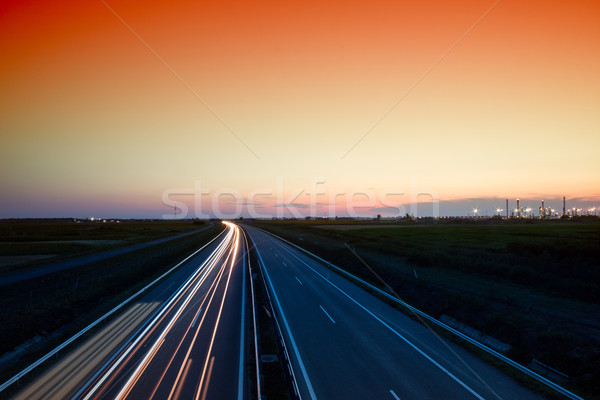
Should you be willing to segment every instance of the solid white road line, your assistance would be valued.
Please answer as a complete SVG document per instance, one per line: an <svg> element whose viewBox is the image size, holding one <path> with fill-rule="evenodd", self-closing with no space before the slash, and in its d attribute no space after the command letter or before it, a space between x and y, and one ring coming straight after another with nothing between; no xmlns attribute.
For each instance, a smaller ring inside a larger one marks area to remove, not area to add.
<svg viewBox="0 0 600 400"><path fill-rule="evenodd" d="M303 254L307 254L341 273L346 276L375 291L420 316L441 327L447 331L468 342L500 360L520 371L569 398L575 400L583 400L583 398L573 393L554 382L544 377L485 345L436 319L418 309L365 281L309 251L281 237L260 228L255 228L265 233L276 238L296 249L300 250ZM329 269L326 276L329 278Z"/></svg>
<svg viewBox="0 0 600 400"><path fill-rule="evenodd" d="M334 324L336 324L335 320L331 317L329 313L323 308L324 307L320 305L319 307L321 308L321 309L325 314L331 321Z"/></svg>
<svg viewBox="0 0 600 400"><path fill-rule="evenodd" d="M457 383L479 400L484 400L484 398L444 367L428 355L422 350L380 318L373 313L347 293L332 282L286 248L283 245L276 242L279 246L319 276L344 295L352 302L365 311L387 328L408 345L424 357Z"/></svg>
<svg viewBox="0 0 600 400"><path fill-rule="evenodd" d="M262 394L261 381L260 377L261 375L259 351L257 332L258 332L257 325L257 321L254 286L252 269L251 262L250 258L248 258L247 271L249 278L250 290L250 294L252 310L253 330L254 352L255 356L256 380L256 388L257 392L258 400L263 400ZM250 253L249 242L246 232L242 229L241 231L244 237L244 241L246 246L246 253L248 257Z"/></svg>
<svg viewBox="0 0 600 400"><path fill-rule="evenodd" d="M258 256L261 264L265 273L266 280L270 286L275 302L291 343L297 360L299 365L307 387L309 394L312 399L316 400L317 398L309 378L297 345L293 337L293 335L283 311L283 309L276 293L265 264L259 251L258 247L255 247Z"/></svg>
<svg viewBox="0 0 600 400"><path fill-rule="evenodd" d="M246 286L246 254L242 254L242 267L241 271L242 275L242 294L241 317L240 349L239 366L238 391L238 400L244 400L244 358L245 352L244 348L245 340L245 308ZM241 229L236 226L236 230L238 230L240 247L241 246L243 251L243 241L241 238ZM235 260L232 261L235 263Z"/></svg>

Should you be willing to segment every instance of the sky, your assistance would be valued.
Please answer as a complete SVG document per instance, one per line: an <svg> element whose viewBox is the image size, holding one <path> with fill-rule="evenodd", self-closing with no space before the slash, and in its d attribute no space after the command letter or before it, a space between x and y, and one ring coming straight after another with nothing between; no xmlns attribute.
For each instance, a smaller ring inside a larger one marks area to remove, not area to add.
<svg viewBox="0 0 600 400"><path fill-rule="evenodd" d="M542 199L558 210L565 195L569 206L586 207L600 206L600 3L596 1L392 1L180 2L112 0L80 1L2 1L0 9L0 217L147 217L178 216L295 215L404 214L432 215L438 209L439 215L467 215L477 208L490 214L517 198L536 209Z"/></svg>

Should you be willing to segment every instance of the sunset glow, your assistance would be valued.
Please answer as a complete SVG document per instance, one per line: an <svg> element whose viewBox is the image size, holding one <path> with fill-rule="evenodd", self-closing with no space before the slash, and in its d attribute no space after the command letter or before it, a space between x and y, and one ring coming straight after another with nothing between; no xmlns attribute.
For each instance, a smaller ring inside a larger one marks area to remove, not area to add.
<svg viewBox="0 0 600 400"><path fill-rule="evenodd" d="M311 195L320 205L317 214L333 215L324 203L338 210L370 197L351 194L374 192L378 200L364 209L375 214L399 204L409 211L411 198L422 192L440 200L441 214L465 215L475 208L492 216L508 197L526 199L537 210L537 198L558 209L563 195L584 209L600 206L600 3L589 1L337 2L176 2L107 0L84 2L60 1L5 1L0 7L0 185L1 218L36 216L103 216L160 217L173 211L163 201L166 190L176 194L170 197L193 210L195 197L189 192L199 183L210 192L200 195L208 208L215 200L224 211L235 203L273 213L287 201L309 207ZM237 194L219 198L218 191Z"/></svg>

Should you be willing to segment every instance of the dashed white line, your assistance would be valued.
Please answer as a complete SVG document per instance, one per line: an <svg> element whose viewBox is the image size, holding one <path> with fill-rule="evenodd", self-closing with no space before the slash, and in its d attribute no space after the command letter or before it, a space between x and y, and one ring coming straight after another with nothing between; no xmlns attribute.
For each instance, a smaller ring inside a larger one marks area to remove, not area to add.
<svg viewBox="0 0 600 400"><path fill-rule="evenodd" d="M283 266L286 267L287 267L287 265L283 260L282 262Z"/></svg>
<svg viewBox="0 0 600 400"><path fill-rule="evenodd" d="M327 311L320 305L321 310L325 313L326 316L330 319L333 324L336 324L335 320L331 317Z"/></svg>
<svg viewBox="0 0 600 400"><path fill-rule="evenodd" d="M193 328L195 325L199 316L200 316L202 309L203 308L200 308L197 313L196 317L195 317L191 326Z"/></svg>
<svg viewBox="0 0 600 400"><path fill-rule="evenodd" d="M297 276L295 276L295 279L301 284L299 285L303 285L303 284Z"/></svg>
<svg viewBox="0 0 600 400"><path fill-rule="evenodd" d="M387 328L408 345L438 368L475 397L480 400L486 400L469 386L436 361L422 350L383 320L351 296L304 261L280 244L278 245L288 252L292 256L310 269L317 275L319 276L344 295L352 302L365 311L384 326Z"/></svg>
<svg viewBox="0 0 600 400"><path fill-rule="evenodd" d="M305 382L309 395L312 400L316 400L317 398L309 378L297 345L295 341L282 307L277 295L259 250L256 246L256 251L258 256L267 281L279 312L280 316L289 338ZM296 385L296 381L294 380L295 388L299 391ZM250 237L251 241L254 243L251 236ZM295 377L294 373L291 375Z"/></svg>
<svg viewBox="0 0 600 400"><path fill-rule="evenodd" d="M390 389L389 391L393 397L397 400L401 400L399 396L398 397L394 391Z"/></svg>

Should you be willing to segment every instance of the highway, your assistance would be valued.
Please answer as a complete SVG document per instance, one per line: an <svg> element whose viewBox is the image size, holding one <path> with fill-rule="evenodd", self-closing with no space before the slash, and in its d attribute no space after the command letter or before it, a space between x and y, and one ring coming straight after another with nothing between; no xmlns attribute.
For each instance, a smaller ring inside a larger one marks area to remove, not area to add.
<svg viewBox="0 0 600 400"><path fill-rule="evenodd" d="M247 276L246 249L242 231L236 225L226 222L227 231L127 309L123 313L65 356L16 395L16 399L196 399L248 399L248 376L245 356L248 351L245 317L248 307L246 286Z"/></svg>
<svg viewBox="0 0 600 400"><path fill-rule="evenodd" d="M447 339L442 338L422 324L410 318L304 254L273 236L250 226L244 226L256 251L290 357L298 395L303 399L498 399L538 399L538 395L522 387L515 381Z"/></svg>

